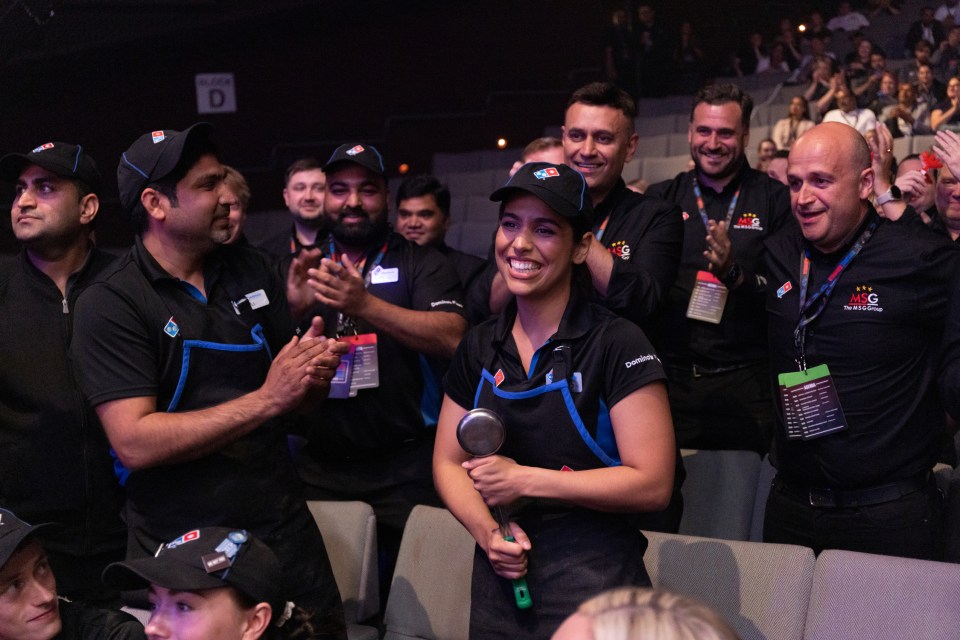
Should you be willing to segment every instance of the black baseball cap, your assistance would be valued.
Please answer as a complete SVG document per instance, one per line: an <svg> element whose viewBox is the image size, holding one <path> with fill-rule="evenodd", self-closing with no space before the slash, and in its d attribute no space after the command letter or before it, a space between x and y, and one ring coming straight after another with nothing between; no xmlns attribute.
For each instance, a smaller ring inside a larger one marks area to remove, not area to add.
<svg viewBox="0 0 960 640"><path fill-rule="evenodd" d="M524 191L537 197L559 215L569 219L575 228L584 228L588 230L592 227L594 210L585 179L579 172L565 165L559 165L543 162L529 162L520 167L504 186L496 190L489 198L493 201L502 202L518 191Z"/></svg>
<svg viewBox="0 0 960 640"><path fill-rule="evenodd" d="M100 191L102 180L97 164L85 151L82 146L61 142L47 142L24 154L13 153L5 155L0 161L0 177L11 182L17 181L24 168L29 164L38 166L59 176L82 181L95 193Z"/></svg>
<svg viewBox="0 0 960 640"><path fill-rule="evenodd" d="M214 127L208 123L202 122L193 125L182 131L170 130L157 130L143 134L123 153L117 171L117 177L121 204L126 211L132 211L144 189L151 183L162 179L171 173L179 163L183 152L189 140L199 138L211 139Z"/></svg>
<svg viewBox="0 0 960 640"><path fill-rule="evenodd" d="M20 519L12 512L6 509L0 509L0 569L4 566L19 546L30 536L40 529L51 526L50 522L37 525L30 525Z"/></svg>
<svg viewBox="0 0 960 640"><path fill-rule="evenodd" d="M357 143L349 143L338 146L322 168L326 174L337 165L348 162L357 164L381 176L386 176L382 156L374 146Z"/></svg>
<svg viewBox="0 0 960 640"><path fill-rule="evenodd" d="M189 531L168 543L161 545L154 557L142 558L113 563L107 566L102 577L105 585L120 590L134 590L146 588L152 584L171 590L192 591L231 586L256 602L268 602L273 609L274 620L283 613L285 598L283 594L283 580L279 560L267 546L244 530L221 527L207 527Z"/></svg>

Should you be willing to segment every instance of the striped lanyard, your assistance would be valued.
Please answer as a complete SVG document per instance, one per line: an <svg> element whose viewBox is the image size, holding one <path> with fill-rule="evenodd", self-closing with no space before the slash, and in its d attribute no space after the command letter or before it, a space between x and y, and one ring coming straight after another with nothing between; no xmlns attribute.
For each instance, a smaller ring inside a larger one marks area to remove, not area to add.
<svg viewBox="0 0 960 640"><path fill-rule="evenodd" d="M805 349L805 339L806 329L825 309L828 301L842 273L871 237L878 226L878 220L874 218L847 253L841 260L815 294L808 301L806 297L809 282L810 264L810 249L805 247L801 263L801 273L799 298L800 310L798 322L794 332L794 344L796 361L801 370L806 370Z"/></svg>
<svg viewBox="0 0 960 640"><path fill-rule="evenodd" d="M705 229L710 230L708 225L709 219L705 207L698 181L695 175L693 177L693 189L697 204L699 213L704 225ZM729 232L729 226L733 216L740 195L742 184L734 194L729 206L725 221Z"/></svg>

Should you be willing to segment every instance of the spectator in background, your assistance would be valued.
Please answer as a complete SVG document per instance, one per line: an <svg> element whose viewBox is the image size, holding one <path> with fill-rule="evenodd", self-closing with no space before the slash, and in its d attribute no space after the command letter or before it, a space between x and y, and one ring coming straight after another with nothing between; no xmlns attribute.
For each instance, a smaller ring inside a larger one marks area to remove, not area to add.
<svg viewBox="0 0 960 640"><path fill-rule="evenodd" d="M925 40L920 40L913 46L913 57L909 63L901 68L898 73L899 82L909 82L915 84L918 82L919 68L923 65L929 65L932 52L932 46Z"/></svg>
<svg viewBox="0 0 960 640"><path fill-rule="evenodd" d="M785 73L791 70L786 58L785 49L783 44L779 42L774 42L769 50L769 56L766 68L762 69L758 67L757 73Z"/></svg>
<svg viewBox="0 0 960 640"><path fill-rule="evenodd" d="M553 636L553 640L739 640L737 635L723 618L709 607L695 600L663 590L632 588L621 588L604 592L583 603L563 624Z"/></svg>
<svg viewBox="0 0 960 640"><path fill-rule="evenodd" d="M769 55L761 33L754 30L748 37L743 46L739 49L736 60L736 72L738 76L752 75L764 71L769 68Z"/></svg>
<svg viewBox="0 0 960 640"><path fill-rule="evenodd" d="M827 22L826 28L833 32L840 31L853 32L857 32L870 26L870 23L864 15L858 11L853 10L851 3L845 0L838 4L837 9L837 14Z"/></svg>
<svg viewBox="0 0 960 640"><path fill-rule="evenodd" d="M673 57L675 73L674 88L674 93L681 95L694 93L702 85L704 70L704 55L691 22L685 20L681 25L677 42L674 49Z"/></svg>
<svg viewBox="0 0 960 640"><path fill-rule="evenodd" d="M937 217L937 208L936 203L938 179L938 169L925 170L919 154L911 154L900 160L897 166L895 184L901 191L904 201L915 209L925 224L930 225Z"/></svg>
<svg viewBox="0 0 960 640"><path fill-rule="evenodd" d="M867 107L875 113L879 118L885 108L896 104L898 100L898 82L897 75L890 71L886 71L881 78L878 89L873 95Z"/></svg>
<svg viewBox="0 0 960 640"><path fill-rule="evenodd" d="M639 41L633 26L633 20L626 10L621 8L613 11L605 33L606 41L604 53L605 72L607 80L618 85L633 96L638 95L639 63Z"/></svg>
<svg viewBox="0 0 960 640"><path fill-rule="evenodd" d="M928 42L934 50L938 48L940 43L946 38L945 30L941 21L934 18L934 9L929 6L924 6L921 11L921 18L915 22L911 24L904 42L904 49L907 57L913 52L916 44L921 40Z"/></svg>
<svg viewBox="0 0 960 640"><path fill-rule="evenodd" d="M869 108L872 103L881 89L880 84L886 69L886 57L883 51L878 48L874 48L871 52L869 65L865 75L861 75L857 81L851 83L851 89L857 98L858 106Z"/></svg>
<svg viewBox="0 0 960 640"><path fill-rule="evenodd" d="M811 81L815 66L818 60L823 57L829 58L832 64L836 62L836 57L834 53L826 49L826 41L823 35L814 35L809 40L808 52L801 59L798 67L788 80L789 84L807 83Z"/></svg>
<svg viewBox="0 0 960 640"><path fill-rule="evenodd" d="M776 144L771 138L765 138L759 142L757 150L758 154L757 163L757 170L765 173L767 169L767 164L773 157L778 148Z"/></svg>
<svg viewBox="0 0 960 640"><path fill-rule="evenodd" d="M940 171L936 184L936 199L935 199L937 214L932 227L951 239L955 244L960 238L960 176L960 170L955 175L946 161ZM953 154L960 145L954 136L952 143L954 147ZM953 168L960 169L960 165Z"/></svg>
<svg viewBox="0 0 960 640"><path fill-rule="evenodd" d="M926 65L919 65L917 71L917 80L915 84L917 92L917 98L918 102L926 103L932 110L942 101L946 98L946 87L935 78L932 67L928 64Z"/></svg>
<svg viewBox="0 0 960 640"><path fill-rule="evenodd" d="M941 82L946 83L952 77L956 76L960 59L960 25L954 25L949 28L946 39L942 41L937 49L932 55L930 61L934 69L935 77Z"/></svg>
<svg viewBox="0 0 960 640"><path fill-rule="evenodd" d="M945 130L960 131L960 97L960 78L955 77L950 79L947 85L946 98L936 105L931 112L930 121L931 129L935 131Z"/></svg>
<svg viewBox="0 0 960 640"><path fill-rule="evenodd" d="M837 122L845 124L855 129L865 136L875 129L877 121L876 115L871 110L857 107L856 99L848 89L843 88L835 92L837 107L824 115L823 122Z"/></svg>
<svg viewBox="0 0 960 640"><path fill-rule="evenodd" d="M881 115L880 120L886 124L894 138L917 135L931 134L930 111L928 105L917 102L915 87L908 83L901 83L898 93L898 100L896 104L886 107Z"/></svg>
<svg viewBox="0 0 960 640"><path fill-rule="evenodd" d="M641 78L640 95L647 97L660 97L666 94L669 84L669 76L671 50L667 33L656 20L656 14L652 5L642 1L637 10L638 20L635 26L641 53L640 61L641 69Z"/></svg>
<svg viewBox="0 0 960 640"><path fill-rule="evenodd" d="M783 44L784 50L784 58L787 62L790 70L794 71L798 69L804 56L801 51L800 44L797 37L797 33L790 19L785 17L780 20L779 33L775 39L775 43Z"/></svg>
<svg viewBox="0 0 960 640"><path fill-rule="evenodd" d="M934 18L938 21L944 23L949 19L952 24L960 24L960 1L956 0L944 0L944 3L938 7L934 14Z"/></svg>
<svg viewBox="0 0 960 640"><path fill-rule="evenodd" d="M229 219L228 224L230 232L225 244L236 244L241 243L246 244L246 239L243 234L243 229L251 197L251 193L248 183L242 174L232 167L224 165L225 174L224 179L224 187L229 197Z"/></svg>
<svg viewBox="0 0 960 640"><path fill-rule="evenodd" d="M816 120L820 119L825 113L831 109L835 101L835 96L838 89L845 86L845 78L842 70L835 70L834 63L830 58L823 56L816 61L810 85L803 94L808 103L816 107Z"/></svg>
<svg viewBox="0 0 960 640"><path fill-rule="evenodd" d="M771 137L777 148L783 150L788 150L799 136L814 126L814 122L810 118L807 99L801 95L793 97L788 108L788 117L778 120L773 128Z"/></svg>
<svg viewBox="0 0 960 640"><path fill-rule="evenodd" d="M524 149L519 160L514 163L510 170L509 175L511 176L524 164L528 162L549 162L553 164L562 164L563 160L563 147L561 139L551 136L545 136L531 141Z"/></svg>
<svg viewBox="0 0 960 640"><path fill-rule="evenodd" d="M806 27L801 38L808 43L815 37L820 37L826 43L830 42L832 34L830 29L826 27L821 13L817 11L813 11L809 16Z"/></svg>

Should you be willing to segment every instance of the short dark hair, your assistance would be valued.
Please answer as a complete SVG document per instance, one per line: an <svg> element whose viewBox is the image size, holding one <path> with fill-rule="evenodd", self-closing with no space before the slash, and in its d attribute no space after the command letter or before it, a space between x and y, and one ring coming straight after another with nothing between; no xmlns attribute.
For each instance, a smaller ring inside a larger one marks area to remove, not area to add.
<svg viewBox="0 0 960 640"><path fill-rule="evenodd" d="M718 83L703 87L694 96L690 113L690 121L693 122L693 115L697 106L703 103L711 105L721 105L732 102L738 104L741 109L741 121L745 131L749 130L750 120L754 104L752 96L731 83Z"/></svg>
<svg viewBox="0 0 960 640"><path fill-rule="evenodd" d="M634 99L625 91L610 82L601 82L597 81L586 85L574 91L567 103L567 108L578 103L594 106L604 106L613 108L622 112L629 121L629 133L633 133L635 129L635 120L637 116L637 108Z"/></svg>
<svg viewBox="0 0 960 640"><path fill-rule="evenodd" d="M186 145L182 151L179 162L169 174L160 179L150 183L145 187L154 189L167 198L173 206L179 206L177 194L177 185L199 160L202 156L213 155L219 159L219 152L212 140L202 136L194 136L188 138ZM148 215L142 201L138 198L131 213L131 219L135 232L140 236L146 228Z"/></svg>
<svg viewBox="0 0 960 640"><path fill-rule="evenodd" d="M449 188L440 182L434 175L422 174L405 179L398 188L396 199L396 205L399 210L401 201L411 198L427 196L433 196L438 207L445 217L449 217L451 197Z"/></svg>
<svg viewBox="0 0 960 640"><path fill-rule="evenodd" d="M302 171L317 170L322 170L323 164L316 157L305 157L295 161L287 167L285 172L284 187L288 185L291 178L294 174Z"/></svg>

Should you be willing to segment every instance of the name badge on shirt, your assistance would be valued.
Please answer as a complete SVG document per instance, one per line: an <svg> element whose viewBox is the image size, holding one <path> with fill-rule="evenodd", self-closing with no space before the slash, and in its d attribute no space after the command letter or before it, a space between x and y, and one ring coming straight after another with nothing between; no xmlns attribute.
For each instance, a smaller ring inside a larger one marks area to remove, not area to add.
<svg viewBox="0 0 960 640"><path fill-rule="evenodd" d="M269 300L264 290L262 289L246 294L245 297L253 310L269 305Z"/></svg>
<svg viewBox="0 0 960 640"><path fill-rule="evenodd" d="M688 318L716 324L720 323L729 292L725 285L712 274L706 271L698 271L686 314Z"/></svg>
<svg viewBox="0 0 960 640"><path fill-rule="evenodd" d="M399 278L399 272L398 268L384 268L378 265L370 271L370 280L371 284L380 284L397 282Z"/></svg>
<svg viewBox="0 0 960 640"><path fill-rule="evenodd" d="M778 377L780 395L787 438L791 440L809 440L847 429L847 425L834 384L827 365L823 364L804 371L781 373Z"/></svg>

